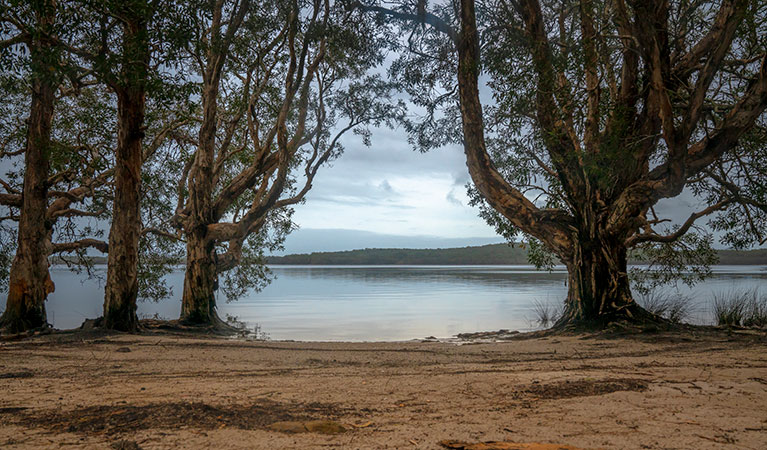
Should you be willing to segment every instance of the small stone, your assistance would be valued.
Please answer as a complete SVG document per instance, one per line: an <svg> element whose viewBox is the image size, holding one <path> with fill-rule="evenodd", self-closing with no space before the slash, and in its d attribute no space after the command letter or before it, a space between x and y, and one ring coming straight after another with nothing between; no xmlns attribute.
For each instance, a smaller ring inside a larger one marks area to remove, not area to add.
<svg viewBox="0 0 767 450"><path fill-rule="evenodd" d="M114 351L121 353L126 353L131 352L131 349L127 347L122 347L118 348Z"/></svg>
<svg viewBox="0 0 767 450"><path fill-rule="evenodd" d="M115 450L141 450L141 448L137 442L128 440L121 440L111 444L111 448Z"/></svg>

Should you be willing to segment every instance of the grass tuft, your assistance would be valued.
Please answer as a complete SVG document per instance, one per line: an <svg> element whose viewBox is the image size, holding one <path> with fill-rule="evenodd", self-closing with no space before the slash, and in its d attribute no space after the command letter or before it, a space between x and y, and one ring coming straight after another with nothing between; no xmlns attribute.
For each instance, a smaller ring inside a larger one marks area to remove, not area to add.
<svg viewBox="0 0 767 450"><path fill-rule="evenodd" d="M534 322L543 327L547 327L557 322L564 312L564 304L554 304L547 302L545 303L536 299L533 303L533 312L535 316Z"/></svg>
<svg viewBox="0 0 767 450"><path fill-rule="evenodd" d="M638 304L648 311L656 315L664 318L673 323L681 323L686 321L690 318L692 311L692 298L678 293L659 290L652 291L638 295L635 298Z"/></svg>
<svg viewBox="0 0 767 450"><path fill-rule="evenodd" d="M767 327L767 296L760 293L758 288L753 289L735 290L713 294L713 306L712 310L716 324L722 326L753 327L760 328Z"/></svg>

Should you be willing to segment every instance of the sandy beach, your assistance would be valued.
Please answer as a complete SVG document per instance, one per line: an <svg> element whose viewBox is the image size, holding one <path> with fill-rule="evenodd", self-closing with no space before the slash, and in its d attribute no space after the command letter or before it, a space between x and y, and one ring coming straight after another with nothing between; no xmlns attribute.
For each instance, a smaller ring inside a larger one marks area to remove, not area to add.
<svg viewBox="0 0 767 450"><path fill-rule="evenodd" d="M631 335L509 336L507 340L478 339L450 342L337 343L252 341L161 332L134 335L85 332L47 335L0 343L0 448L264 448L299 448L422 449L443 448L444 441L538 443L585 448L619 448L760 449L767 440L767 337L761 332L688 331Z"/></svg>

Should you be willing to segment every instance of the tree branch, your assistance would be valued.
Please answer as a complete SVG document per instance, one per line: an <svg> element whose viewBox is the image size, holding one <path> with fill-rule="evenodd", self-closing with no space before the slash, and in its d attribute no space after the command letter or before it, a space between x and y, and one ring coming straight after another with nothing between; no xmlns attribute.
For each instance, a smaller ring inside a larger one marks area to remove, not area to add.
<svg viewBox="0 0 767 450"><path fill-rule="evenodd" d="M409 22L421 22L431 25L435 30L445 34L449 37L453 44L457 46L460 39L457 32L447 22L435 15L424 11L422 14L415 14L398 11L378 6L372 6L365 5L360 2L356 2L351 6L366 12L374 12L383 16L388 16L400 21Z"/></svg>
<svg viewBox="0 0 767 450"><path fill-rule="evenodd" d="M668 235L659 235L653 231L637 234L626 240L626 246L629 248L633 247L640 243L652 241L653 242L665 243L674 242L688 232L694 223L700 218L721 210L725 209L734 202L730 199L725 199L715 204L711 205L703 210L692 214L675 232Z"/></svg>
<svg viewBox="0 0 767 450"><path fill-rule="evenodd" d="M509 184L494 167L486 149L482 109L479 97L478 77L479 73L479 46L473 0L461 0L461 40L458 47L459 59L458 75L460 103L464 138L464 149L470 174L477 188L492 207L503 215L515 226L545 242L562 256L572 251L569 235L569 229L573 223L572 218L562 211L540 210L520 192Z"/></svg>
<svg viewBox="0 0 767 450"><path fill-rule="evenodd" d="M106 242L95 239L84 239L66 243L56 243L52 244L53 248L52 253L70 252L87 248L94 248L103 253L108 253L108 243Z"/></svg>

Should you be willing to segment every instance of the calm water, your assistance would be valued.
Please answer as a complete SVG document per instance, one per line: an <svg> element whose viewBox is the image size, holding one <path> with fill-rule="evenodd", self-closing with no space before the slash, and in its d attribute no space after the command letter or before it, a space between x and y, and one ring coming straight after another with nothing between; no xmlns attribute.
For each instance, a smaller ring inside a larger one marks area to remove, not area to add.
<svg viewBox="0 0 767 450"><path fill-rule="evenodd" d="M220 316L232 315L252 327L257 324L273 339L318 340L404 340L429 336L448 337L463 332L503 329L529 330L533 328L533 306L536 301L555 304L566 296L565 273L562 269L551 273L539 272L528 266L275 266L271 269L277 277L266 289L231 304L219 299ZM57 288L47 303L49 322L59 329L78 327L84 319L101 315L104 282L96 279L85 280L62 267L54 267L51 274ZM717 266L713 277L691 290L680 286L681 293L692 296L695 302L693 322L710 322L711 293L767 287L767 267L751 266ZM158 303L140 302L138 312L142 317L157 316L175 319L179 313L184 272L178 271L168 276L175 298ZM0 301L0 309L4 309L5 296Z"/></svg>

